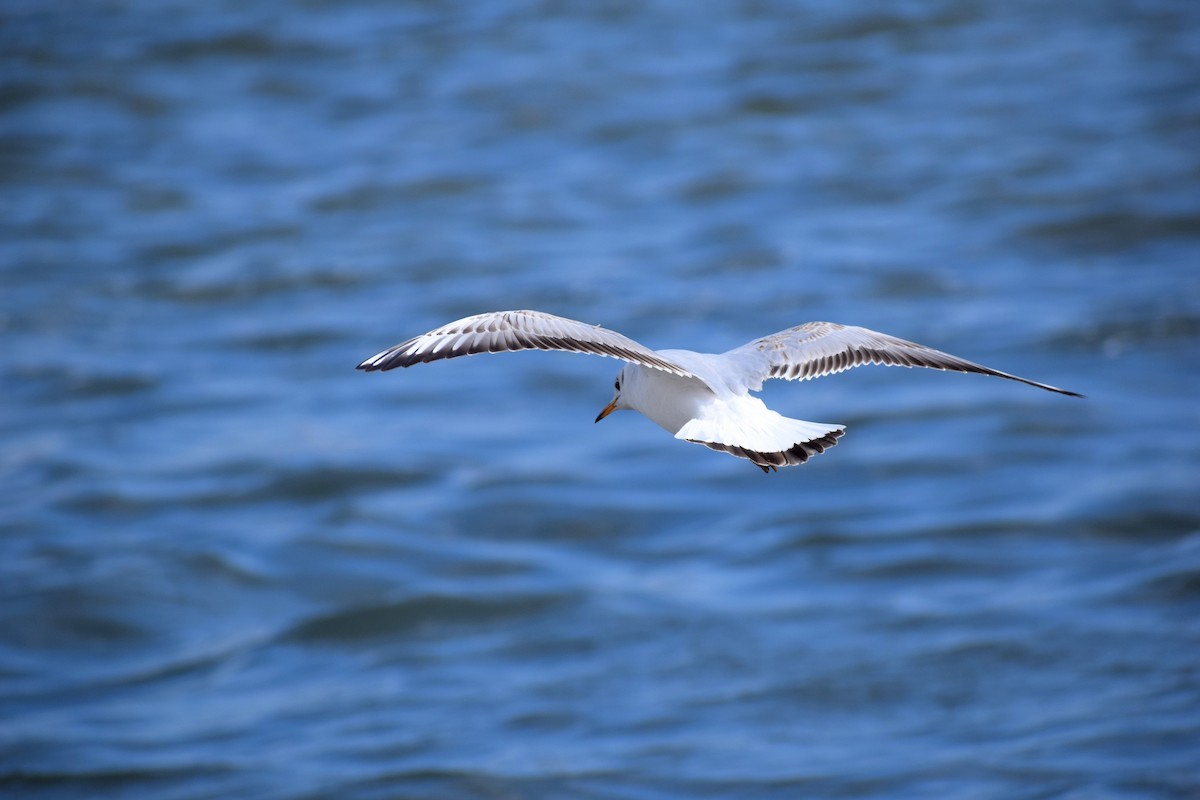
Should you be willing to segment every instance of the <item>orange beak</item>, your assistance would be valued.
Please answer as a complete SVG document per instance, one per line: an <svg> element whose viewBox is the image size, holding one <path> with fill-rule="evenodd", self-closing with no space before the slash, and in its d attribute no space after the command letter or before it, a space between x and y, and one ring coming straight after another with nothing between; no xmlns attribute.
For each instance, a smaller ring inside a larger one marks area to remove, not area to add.
<svg viewBox="0 0 1200 800"><path fill-rule="evenodd" d="M594 421L596 424L600 421L616 410L617 402L615 399L604 407Z"/></svg>

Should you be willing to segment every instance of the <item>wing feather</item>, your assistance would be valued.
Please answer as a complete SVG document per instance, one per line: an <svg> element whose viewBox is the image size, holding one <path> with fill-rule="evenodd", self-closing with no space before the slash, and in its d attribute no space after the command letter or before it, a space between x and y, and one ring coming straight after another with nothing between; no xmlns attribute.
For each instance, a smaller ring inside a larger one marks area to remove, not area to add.
<svg viewBox="0 0 1200 800"><path fill-rule="evenodd" d="M485 313L464 318L398 344L363 361L357 368L366 371L381 371L467 355L532 349L564 351L591 354L614 358L685 377L697 377L689 371L631 339L608 329L537 311L520 310Z"/></svg>
<svg viewBox="0 0 1200 800"><path fill-rule="evenodd" d="M749 389L758 390L766 379L809 380L869 364L925 368L988 375L1024 383L1038 388L1071 396L1083 397L1076 393L1000 371L915 343L864 328L825 322L811 322L758 339L724 354Z"/></svg>

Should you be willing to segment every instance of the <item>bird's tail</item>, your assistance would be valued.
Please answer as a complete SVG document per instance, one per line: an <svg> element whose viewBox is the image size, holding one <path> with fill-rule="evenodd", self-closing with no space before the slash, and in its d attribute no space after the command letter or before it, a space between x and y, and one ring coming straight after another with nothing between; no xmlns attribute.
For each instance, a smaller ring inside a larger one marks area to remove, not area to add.
<svg viewBox="0 0 1200 800"><path fill-rule="evenodd" d="M844 426L806 421L784 417L762 405L756 398L746 398L754 402L753 413L745 413L751 409L740 409L741 413L691 419L676 433L676 437L749 460L767 472L781 466L797 465L835 445L838 439L845 431Z"/></svg>

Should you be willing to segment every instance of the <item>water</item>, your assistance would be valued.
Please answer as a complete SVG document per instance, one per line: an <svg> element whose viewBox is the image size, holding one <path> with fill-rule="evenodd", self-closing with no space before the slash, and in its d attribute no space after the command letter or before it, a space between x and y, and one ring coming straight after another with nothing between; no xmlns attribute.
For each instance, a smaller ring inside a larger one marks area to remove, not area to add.
<svg viewBox="0 0 1200 800"><path fill-rule="evenodd" d="M0 15L0 720L0 794L13 797L1044 798L1195 797L1200 791L1200 147L1200 6L1173 2L684 4L196 3L156 2L6 3ZM811 384L769 385L765 399L786 414L849 425L834 451L777 475L671 438L634 414L590 424L609 397L616 362L561 354L512 354L366 376L352 366L398 340L470 312L533 306L610 326L654 346L720 350L812 318L867 325L1089 395L1083 402L977 377L874 368Z"/></svg>

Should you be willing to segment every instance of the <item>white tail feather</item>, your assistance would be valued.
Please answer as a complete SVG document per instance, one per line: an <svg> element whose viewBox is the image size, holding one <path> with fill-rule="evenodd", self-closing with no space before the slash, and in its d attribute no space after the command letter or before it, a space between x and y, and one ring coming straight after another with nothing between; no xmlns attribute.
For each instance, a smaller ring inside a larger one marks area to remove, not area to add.
<svg viewBox="0 0 1200 800"><path fill-rule="evenodd" d="M835 431L844 431L844 426L834 424L804 421L785 417L768 408L757 397L743 396L726 402L707 406L701 416L690 420L675 434L675 438L698 442L711 442L763 453L769 453L786 451L795 445L821 438Z"/></svg>

